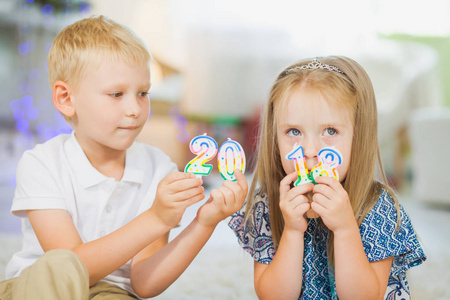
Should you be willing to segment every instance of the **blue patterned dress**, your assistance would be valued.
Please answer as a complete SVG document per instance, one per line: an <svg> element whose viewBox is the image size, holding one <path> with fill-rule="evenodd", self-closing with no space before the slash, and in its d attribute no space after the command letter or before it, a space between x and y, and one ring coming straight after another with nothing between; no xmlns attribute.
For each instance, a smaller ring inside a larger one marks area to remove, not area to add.
<svg viewBox="0 0 450 300"><path fill-rule="evenodd" d="M425 261L426 257L408 216L401 205L400 209L402 222L400 229L396 231L397 219L397 213L394 201L387 191L383 190L376 204L365 218L360 227L360 232L366 256L370 262L381 260L389 257L394 256L385 297L388 300L410 300L409 287L405 272L410 268L418 265ZM308 225L305 235L303 269L302 291L299 299L337 299L333 268L328 264L327 249L327 241L328 231L319 223L319 219L308 219ZM237 234L239 244L257 261L268 265L275 255L270 224L267 196L263 194L257 194L251 217L253 221L254 226L244 222L245 207L233 215L229 223L230 228Z"/></svg>

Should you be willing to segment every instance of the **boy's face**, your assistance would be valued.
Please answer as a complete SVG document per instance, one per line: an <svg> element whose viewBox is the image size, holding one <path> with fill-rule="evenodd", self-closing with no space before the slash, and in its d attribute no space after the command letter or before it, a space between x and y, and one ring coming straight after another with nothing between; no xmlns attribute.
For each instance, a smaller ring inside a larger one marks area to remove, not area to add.
<svg viewBox="0 0 450 300"><path fill-rule="evenodd" d="M150 73L148 65L141 65L131 66L121 61L115 62L105 61L100 64L98 69L87 70L76 86L71 92L71 98L75 111L73 118L76 137L86 153L95 153L100 154L117 151L124 151L130 147L142 129L149 115L149 104L148 91L150 87Z"/></svg>

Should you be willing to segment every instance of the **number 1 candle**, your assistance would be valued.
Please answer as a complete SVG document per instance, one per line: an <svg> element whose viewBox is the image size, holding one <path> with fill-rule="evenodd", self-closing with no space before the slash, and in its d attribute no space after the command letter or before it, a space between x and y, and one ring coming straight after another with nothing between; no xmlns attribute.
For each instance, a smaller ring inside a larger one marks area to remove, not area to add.
<svg viewBox="0 0 450 300"><path fill-rule="evenodd" d="M245 172L246 160L245 154L241 145L237 142L228 138L228 141L224 142L221 146L218 155L218 165L219 171L222 176L225 180L229 180L236 181L235 170L238 169L243 173Z"/></svg>
<svg viewBox="0 0 450 300"><path fill-rule="evenodd" d="M213 138L206 135L206 133L204 134L193 138L190 143L190 151L198 156L188 163L185 168L185 173L192 173L198 176L209 175L213 167L212 165L205 165L206 162L213 159L217 153L218 147L217 142Z"/></svg>
<svg viewBox="0 0 450 300"><path fill-rule="evenodd" d="M303 149L301 146L297 146L297 144L295 144L292 151L287 154L286 157L289 160L294 160L294 164L298 175L298 180L294 183L294 187L302 184L311 183L314 181L310 178L306 164L306 161L304 155Z"/></svg>

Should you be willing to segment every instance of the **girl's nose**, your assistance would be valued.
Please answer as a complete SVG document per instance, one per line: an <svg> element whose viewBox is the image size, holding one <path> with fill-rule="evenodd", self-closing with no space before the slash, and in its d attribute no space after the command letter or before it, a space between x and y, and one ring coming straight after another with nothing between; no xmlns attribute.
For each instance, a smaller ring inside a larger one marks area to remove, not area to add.
<svg viewBox="0 0 450 300"><path fill-rule="evenodd" d="M312 167L309 165L311 164L315 165L317 162L317 155L320 150L320 140L313 137L306 137L303 141L302 145L303 147L304 153L308 167L308 168Z"/></svg>

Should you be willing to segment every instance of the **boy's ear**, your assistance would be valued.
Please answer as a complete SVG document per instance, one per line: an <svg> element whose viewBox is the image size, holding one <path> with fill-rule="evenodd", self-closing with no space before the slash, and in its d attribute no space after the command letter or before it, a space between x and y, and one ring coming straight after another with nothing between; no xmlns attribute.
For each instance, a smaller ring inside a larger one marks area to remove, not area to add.
<svg viewBox="0 0 450 300"><path fill-rule="evenodd" d="M75 110L71 96L70 90L70 86L66 83L62 81L56 81L53 85L53 94L52 98L54 106L56 107L58 111L62 113L64 116L71 117L75 114Z"/></svg>

